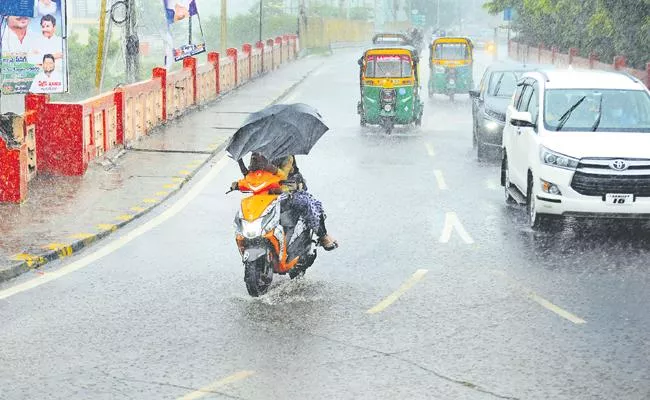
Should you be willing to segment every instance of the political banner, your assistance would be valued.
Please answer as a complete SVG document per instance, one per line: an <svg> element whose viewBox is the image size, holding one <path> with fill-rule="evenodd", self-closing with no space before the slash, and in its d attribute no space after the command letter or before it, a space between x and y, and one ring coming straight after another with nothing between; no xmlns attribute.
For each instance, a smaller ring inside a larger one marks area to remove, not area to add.
<svg viewBox="0 0 650 400"><path fill-rule="evenodd" d="M0 79L2 94L49 93L66 93L68 88L66 33L66 15L65 10L66 0L32 0L33 17L26 16L24 11L16 15L4 16L2 25L0 25L0 48L1 52ZM25 0L11 0L19 3Z"/></svg>
<svg viewBox="0 0 650 400"><path fill-rule="evenodd" d="M205 41L196 4L196 0L162 0L165 8L169 34L168 42L171 42L173 61L179 61L183 59L206 51Z"/></svg>

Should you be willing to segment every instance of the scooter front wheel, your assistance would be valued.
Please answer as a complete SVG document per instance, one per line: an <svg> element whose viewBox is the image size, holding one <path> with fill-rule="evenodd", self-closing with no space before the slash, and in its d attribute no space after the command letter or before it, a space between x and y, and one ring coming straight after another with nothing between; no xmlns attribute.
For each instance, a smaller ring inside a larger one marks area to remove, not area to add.
<svg viewBox="0 0 650 400"><path fill-rule="evenodd" d="M248 293L253 297L259 297L267 292L273 278L273 272L272 268L266 260L262 259L254 262L244 264L245 270L245 274L244 279Z"/></svg>

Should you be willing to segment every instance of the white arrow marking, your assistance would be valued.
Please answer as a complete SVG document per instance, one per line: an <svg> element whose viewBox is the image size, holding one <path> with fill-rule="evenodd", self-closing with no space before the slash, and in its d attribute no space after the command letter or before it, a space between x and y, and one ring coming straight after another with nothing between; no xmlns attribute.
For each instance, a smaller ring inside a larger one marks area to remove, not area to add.
<svg viewBox="0 0 650 400"><path fill-rule="evenodd" d="M439 240L440 243L448 243L451 237L453 231L455 230L461 238L466 244L472 244L475 242L463 226L455 212L447 212L445 219L445 225L442 233Z"/></svg>

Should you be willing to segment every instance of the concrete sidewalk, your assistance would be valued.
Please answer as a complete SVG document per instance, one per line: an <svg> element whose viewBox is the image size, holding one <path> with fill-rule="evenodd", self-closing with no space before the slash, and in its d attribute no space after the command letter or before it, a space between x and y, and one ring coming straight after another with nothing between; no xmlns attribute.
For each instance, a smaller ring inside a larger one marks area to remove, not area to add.
<svg viewBox="0 0 650 400"><path fill-rule="evenodd" d="M223 149L229 138L250 113L278 101L323 63L322 56L310 56L287 65L241 87L210 104L202 106L171 122L132 146L91 165L84 177L39 176L30 183L30 198L22 204L0 204L0 283L57 259L66 257L104 237L154 208L181 188L206 162Z"/></svg>

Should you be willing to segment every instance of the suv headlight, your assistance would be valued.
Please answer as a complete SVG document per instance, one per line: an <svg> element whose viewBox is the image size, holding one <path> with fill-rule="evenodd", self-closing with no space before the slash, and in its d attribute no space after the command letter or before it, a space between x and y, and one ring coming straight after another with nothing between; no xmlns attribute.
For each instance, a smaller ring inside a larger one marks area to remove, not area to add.
<svg viewBox="0 0 650 400"><path fill-rule="evenodd" d="M546 165L566 169L575 170L578 166L580 160L573 158L552 151L546 148L542 147L540 152L541 162Z"/></svg>

